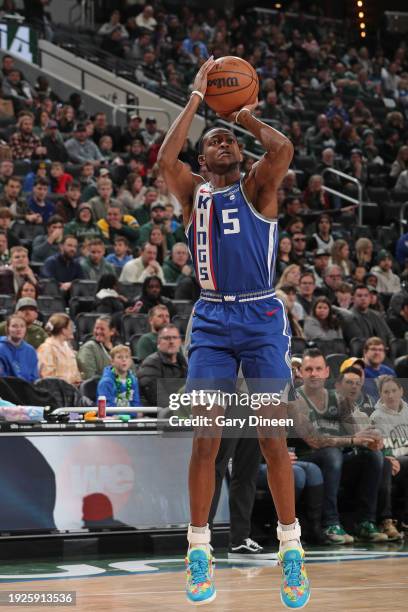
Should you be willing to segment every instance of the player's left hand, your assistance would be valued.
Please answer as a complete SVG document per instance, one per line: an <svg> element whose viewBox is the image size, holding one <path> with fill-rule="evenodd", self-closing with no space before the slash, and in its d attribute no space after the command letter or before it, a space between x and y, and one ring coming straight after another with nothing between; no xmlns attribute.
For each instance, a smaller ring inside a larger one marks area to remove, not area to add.
<svg viewBox="0 0 408 612"><path fill-rule="evenodd" d="M239 110L229 114L219 113L217 113L219 117L229 122L235 122L237 116L241 109ZM252 112L258 106L259 102L258 100L254 103L245 105L243 108L245 108Z"/></svg>

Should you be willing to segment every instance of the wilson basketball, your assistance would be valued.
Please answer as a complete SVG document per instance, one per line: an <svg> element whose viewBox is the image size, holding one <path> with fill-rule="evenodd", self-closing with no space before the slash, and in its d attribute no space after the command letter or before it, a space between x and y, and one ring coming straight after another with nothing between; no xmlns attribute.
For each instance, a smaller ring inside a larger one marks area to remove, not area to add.
<svg viewBox="0 0 408 612"><path fill-rule="evenodd" d="M257 99L259 87L258 77L254 68L248 62L238 57L230 56L226 56L216 60L216 64L208 74L208 81L206 93L204 99L208 106L218 113L230 113L238 110L247 104L254 103Z"/></svg>

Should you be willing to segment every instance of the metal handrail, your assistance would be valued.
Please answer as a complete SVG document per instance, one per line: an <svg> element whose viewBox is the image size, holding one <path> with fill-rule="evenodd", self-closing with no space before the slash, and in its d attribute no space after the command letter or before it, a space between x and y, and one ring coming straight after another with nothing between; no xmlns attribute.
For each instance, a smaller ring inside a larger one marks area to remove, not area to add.
<svg viewBox="0 0 408 612"><path fill-rule="evenodd" d="M172 122L170 113L166 110L162 108L137 105L119 104L114 107L112 113L112 117L113 125L117 127L117 114L119 110L133 110L138 112L141 111L150 111L156 113L158 112L163 114L166 116L168 123L168 127L169 129Z"/></svg>
<svg viewBox="0 0 408 612"><path fill-rule="evenodd" d="M358 221L359 225L362 225L363 215L363 207L362 209L363 198L362 197L363 187L360 181L356 178L352 176L346 174L336 169L328 167L323 170L322 175L323 177L326 172L329 172L347 180L357 185L358 189L358 200L357 200L330 188L323 185L322 188L326 191L344 199L350 201L354 203L358 206Z"/></svg>

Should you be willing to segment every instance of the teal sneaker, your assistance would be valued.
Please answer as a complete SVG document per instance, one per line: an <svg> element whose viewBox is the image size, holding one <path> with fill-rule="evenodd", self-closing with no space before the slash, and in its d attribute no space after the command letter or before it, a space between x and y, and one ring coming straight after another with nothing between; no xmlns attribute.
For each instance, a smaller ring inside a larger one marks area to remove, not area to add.
<svg viewBox="0 0 408 612"><path fill-rule="evenodd" d="M187 575L186 592L189 602L194 605L204 605L213 601L216 597L216 592L213 580L213 559L209 545L204 545L200 546L194 546L189 548L186 558L186 567Z"/></svg>
<svg viewBox="0 0 408 612"><path fill-rule="evenodd" d="M360 540L377 543L380 542L385 542L389 540L388 535L385 533L380 532L374 523L369 521L365 521L357 525L356 532L356 537Z"/></svg>
<svg viewBox="0 0 408 612"><path fill-rule="evenodd" d="M340 524L335 524L329 526L324 529L324 534L327 540L332 543L339 544L352 544L354 541L354 537L347 533Z"/></svg>
<svg viewBox="0 0 408 612"><path fill-rule="evenodd" d="M279 562L282 568L282 578L280 594L282 604L286 607L292 609L300 609L306 606L310 598L310 586L304 563L304 550L300 547L289 548L283 551L279 551L278 556Z"/></svg>

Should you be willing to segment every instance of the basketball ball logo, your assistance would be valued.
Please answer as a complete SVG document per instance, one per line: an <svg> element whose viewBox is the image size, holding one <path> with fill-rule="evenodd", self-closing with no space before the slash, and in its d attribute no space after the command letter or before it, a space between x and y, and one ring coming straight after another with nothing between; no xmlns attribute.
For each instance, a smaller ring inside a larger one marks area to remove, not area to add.
<svg viewBox="0 0 408 612"><path fill-rule="evenodd" d="M215 112L227 114L241 109L245 105L254 103L257 99L259 88L258 77L254 68L246 61L238 57L227 56L217 60L214 66L208 74L207 88L204 100Z"/></svg>

